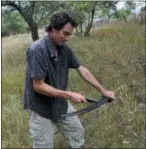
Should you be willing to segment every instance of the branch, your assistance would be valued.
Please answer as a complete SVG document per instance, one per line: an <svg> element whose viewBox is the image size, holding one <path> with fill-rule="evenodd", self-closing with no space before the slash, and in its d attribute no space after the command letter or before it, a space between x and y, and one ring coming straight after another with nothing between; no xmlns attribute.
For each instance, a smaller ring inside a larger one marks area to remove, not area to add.
<svg viewBox="0 0 146 149"><path fill-rule="evenodd" d="M31 13L35 12L34 11L35 6L36 2L36 1L32 3L31 7L32 9L31 8Z"/></svg>
<svg viewBox="0 0 146 149"><path fill-rule="evenodd" d="M50 11L52 12L47 13L45 12L42 14L40 18L40 19L37 21L38 25L41 20L46 18L46 17L51 15L57 8L61 6L62 8L62 4L59 4L59 5L55 7L55 8ZM45 15L45 13L46 13L46 14Z"/></svg>
<svg viewBox="0 0 146 149"><path fill-rule="evenodd" d="M31 21L30 20L32 19L32 14L27 12L27 11L18 4L16 4L14 0L13 2L11 1L2 1L2 6L7 6L7 5L11 6L17 10L23 17L26 21L27 23Z"/></svg>
<svg viewBox="0 0 146 149"><path fill-rule="evenodd" d="M17 11L15 10L17 9L13 8L9 10L5 10L4 13L4 15L6 15L10 13L10 12Z"/></svg>
<svg viewBox="0 0 146 149"><path fill-rule="evenodd" d="M19 6L21 7L21 3L22 2L18 1Z"/></svg>
<svg viewBox="0 0 146 149"><path fill-rule="evenodd" d="M26 11L28 11L32 14L34 11L35 6L36 2L37 1L32 1L34 2L30 2L30 5L25 7Z"/></svg>
<svg viewBox="0 0 146 149"><path fill-rule="evenodd" d="M10 5L14 2L6 1L2 1L1 5L4 6Z"/></svg>
<svg viewBox="0 0 146 149"><path fill-rule="evenodd" d="M7 6L8 5L13 7L19 11L21 11L22 7L21 6L14 3L15 2L7 1L2 1L2 6Z"/></svg>
<svg viewBox="0 0 146 149"><path fill-rule="evenodd" d="M39 23L43 18L44 20L44 16L46 12L45 12L43 13L42 13L40 17L36 22L38 25Z"/></svg>

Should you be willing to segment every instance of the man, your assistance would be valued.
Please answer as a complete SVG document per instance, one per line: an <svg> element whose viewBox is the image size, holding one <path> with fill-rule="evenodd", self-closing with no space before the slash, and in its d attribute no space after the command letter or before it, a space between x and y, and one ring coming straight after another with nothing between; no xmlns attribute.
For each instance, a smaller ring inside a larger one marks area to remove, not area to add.
<svg viewBox="0 0 146 149"><path fill-rule="evenodd" d="M82 148L85 142L84 139L84 129L78 117L76 116L59 119L62 114L73 112L75 111L74 107L67 101L69 100L75 104L80 103L85 103L87 102L84 96L79 93L68 91L66 91L68 79L68 74L69 68L75 68L83 78L95 87L101 94L115 99L114 92L104 89L89 71L88 69L81 65L78 59L73 52L65 43L69 38L77 24L75 20L68 14L64 12L53 14L50 20L50 25L46 28L47 34L44 38L36 41L31 45L27 52L27 68L25 88L24 104L24 108L31 110L30 121L30 132L33 139L33 148L54 148L54 126L57 126L60 131L67 140L68 144L71 148Z"/></svg>

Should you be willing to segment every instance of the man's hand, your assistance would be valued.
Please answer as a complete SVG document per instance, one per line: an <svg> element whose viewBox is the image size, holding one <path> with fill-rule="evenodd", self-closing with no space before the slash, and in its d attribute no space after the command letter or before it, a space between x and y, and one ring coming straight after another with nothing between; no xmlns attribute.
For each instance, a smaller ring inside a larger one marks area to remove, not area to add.
<svg viewBox="0 0 146 149"><path fill-rule="evenodd" d="M110 97L112 99L116 99L115 94L115 92L107 90L102 91L100 92L105 96Z"/></svg>
<svg viewBox="0 0 146 149"><path fill-rule="evenodd" d="M84 96L79 93L68 91L67 93L70 97L72 102L75 104L82 103L83 102L87 102Z"/></svg>

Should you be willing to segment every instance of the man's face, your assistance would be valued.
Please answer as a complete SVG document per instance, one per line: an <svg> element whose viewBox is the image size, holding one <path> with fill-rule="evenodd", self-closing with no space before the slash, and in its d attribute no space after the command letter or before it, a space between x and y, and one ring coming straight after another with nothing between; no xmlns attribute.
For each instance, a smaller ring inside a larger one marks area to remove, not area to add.
<svg viewBox="0 0 146 149"><path fill-rule="evenodd" d="M63 28L59 30L53 29L53 35L55 42L57 45L61 45L65 43L65 42L69 40L69 39L72 34L74 27L69 23L67 23Z"/></svg>

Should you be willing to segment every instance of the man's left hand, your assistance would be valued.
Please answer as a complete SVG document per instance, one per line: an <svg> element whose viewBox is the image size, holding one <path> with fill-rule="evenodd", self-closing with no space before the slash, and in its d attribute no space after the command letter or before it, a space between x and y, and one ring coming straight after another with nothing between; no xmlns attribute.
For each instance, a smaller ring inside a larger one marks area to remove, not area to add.
<svg viewBox="0 0 146 149"><path fill-rule="evenodd" d="M105 90L101 92L102 94L103 95L111 98L112 99L116 99L115 94L115 92L107 90Z"/></svg>

